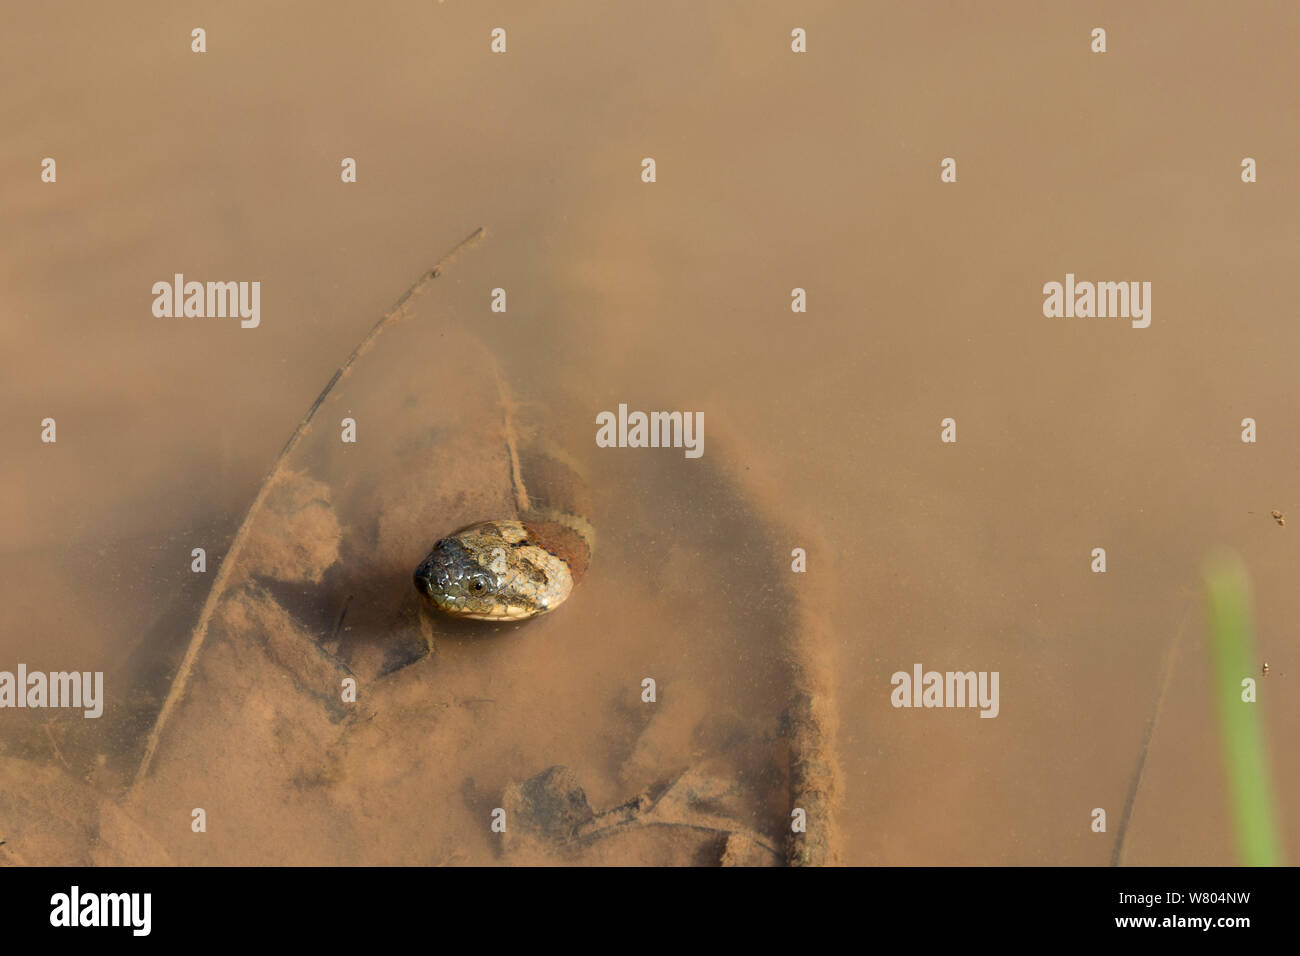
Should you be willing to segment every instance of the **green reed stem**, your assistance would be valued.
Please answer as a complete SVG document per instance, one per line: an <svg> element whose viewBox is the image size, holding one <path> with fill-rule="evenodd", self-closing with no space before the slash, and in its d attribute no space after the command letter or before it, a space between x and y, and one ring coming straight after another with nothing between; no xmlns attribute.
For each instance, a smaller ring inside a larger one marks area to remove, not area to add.
<svg viewBox="0 0 1300 956"><path fill-rule="evenodd" d="M1207 598L1212 649L1213 693L1216 700L1225 770L1228 781L1240 863L1250 866L1276 866L1282 864L1281 844L1273 805L1271 777L1258 703L1243 701L1245 679L1259 680L1254 645L1247 575L1239 559L1233 554L1207 560L1203 573Z"/></svg>

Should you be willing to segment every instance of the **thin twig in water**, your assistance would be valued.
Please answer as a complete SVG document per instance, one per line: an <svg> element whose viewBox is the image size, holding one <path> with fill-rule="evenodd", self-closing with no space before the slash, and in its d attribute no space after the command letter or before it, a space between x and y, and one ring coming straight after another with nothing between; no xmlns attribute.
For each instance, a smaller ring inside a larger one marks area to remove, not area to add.
<svg viewBox="0 0 1300 956"><path fill-rule="evenodd" d="M219 569L204 604L184 658L151 731L131 789L138 788L148 773L165 724L182 695L207 633L209 623L249 535L249 518L261 507L271 487L279 476L287 458L307 431L315 414L338 382L348 374L356 361L369 349L384 330L403 316L407 303L437 277L460 253L482 241L485 231L481 226L459 243L434 266L423 273L398 299L391 309L380 318L336 372L309 408L280 453L249 508Z"/></svg>
<svg viewBox="0 0 1300 956"><path fill-rule="evenodd" d="M1163 665L1160 691L1153 711L1147 723L1134 775L1131 781L1116 837L1110 865L1114 867L1123 865L1125 840L1144 773L1147 755L1169 686L1177 651L1191 613L1198 600L1194 596L1188 603L1178 630L1167 648Z"/></svg>
<svg viewBox="0 0 1300 956"><path fill-rule="evenodd" d="M353 597L350 593L343 603L335 622L331 636L331 641L337 640L345 619L348 608Z"/></svg>

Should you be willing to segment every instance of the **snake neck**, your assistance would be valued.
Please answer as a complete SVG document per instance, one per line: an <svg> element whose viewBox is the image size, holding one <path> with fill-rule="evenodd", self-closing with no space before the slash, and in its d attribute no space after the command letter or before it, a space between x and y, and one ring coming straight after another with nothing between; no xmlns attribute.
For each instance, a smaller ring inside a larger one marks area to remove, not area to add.
<svg viewBox="0 0 1300 956"><path fill-rule="evenodd" d="M591 495L577 463L562 450L520 429L517 421L519 406L498 368L496 374L503 415L503 430L508 456L512 494L518 516L532 540L567 563L575 584L585 575L595 548L595 530L587 515L591 514Z"/></svg>
<svg viewBox="0 0 1300 956"><path fill-rule="evenodd" d="M525 453L512 455L513 482L519 520L526 525L539 544L568 563L576 583L587 571L595 548L596 532L588 516L591 512L590 493L571 458L552 448L533 448Z"/></svg>
<svg viewBox="0 0 1300 956"><path fill-rule="evenodd" d="M590 523L579 515L553 508L537 508L522 516L521 520L531 539L567 564L575 584L584 577L590 565L594 548L594 531Z"/></svg>

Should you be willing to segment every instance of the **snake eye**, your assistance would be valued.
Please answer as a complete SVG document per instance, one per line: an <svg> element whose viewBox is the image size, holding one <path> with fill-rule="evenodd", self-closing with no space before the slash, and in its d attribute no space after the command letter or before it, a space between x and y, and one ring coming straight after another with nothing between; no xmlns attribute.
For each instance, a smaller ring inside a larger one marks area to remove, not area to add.
<svg viewBox="0 0 1300 956"><path fill-rule="evenodd" d="M477 591L481 591L485 585L480 581L475 581L473 585L473 589Z"/></svg>

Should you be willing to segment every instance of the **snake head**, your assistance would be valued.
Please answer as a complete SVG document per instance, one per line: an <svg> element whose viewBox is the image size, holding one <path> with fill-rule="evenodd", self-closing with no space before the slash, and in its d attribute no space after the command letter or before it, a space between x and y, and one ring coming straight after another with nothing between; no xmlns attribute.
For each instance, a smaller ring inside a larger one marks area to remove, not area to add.
<svg viewBox="0 0 1300 956"><path fill-rule="evenodd" d="M422 595L438 608L452 615L466 617L486 617L499 602L497 591L499 584L497 577L488 569L481 566L474 554L456 536L440 539L414 572L415 586Z"/></svg>
<svg viewBox="0 0 1300 956"><path fill-rule="evenodd" d="M548 549L546 542L564 530L547 524L527 524L511 519L476 523L439 540L413 574L417 590L435 607L453 616L493 621L518 621L551 611L564 601L574 586L574 575L569 554L560 547L557 538Z"/></svg>

